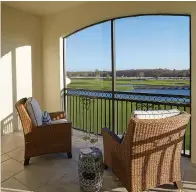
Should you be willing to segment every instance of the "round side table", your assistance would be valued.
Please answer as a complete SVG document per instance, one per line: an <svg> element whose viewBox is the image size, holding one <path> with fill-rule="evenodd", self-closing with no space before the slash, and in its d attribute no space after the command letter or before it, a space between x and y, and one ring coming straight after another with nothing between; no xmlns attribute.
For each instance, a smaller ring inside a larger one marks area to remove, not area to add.
<svg viewBox="0 0 196 192"><path fill-rule="evenodd" d="M103 179L104 168L102 151L99 149L94 147L90 147L90 148L81 149L80 151L78 165L78 169L80 188L85 192L96 192L100 191L101 187L102 187Z"/></svg>

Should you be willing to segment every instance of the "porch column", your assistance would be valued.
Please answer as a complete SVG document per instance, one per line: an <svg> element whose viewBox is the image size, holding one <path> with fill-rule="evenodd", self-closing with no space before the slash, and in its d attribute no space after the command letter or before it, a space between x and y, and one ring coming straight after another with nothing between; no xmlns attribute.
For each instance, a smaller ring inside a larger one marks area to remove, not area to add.
<svg viewBox="0 0 196 192"><path fill-rule="evenodd" d="M191 15L191 62L192 66L191 70L192 80L191 84L192 96L192 104L191 121L191 127L192 131L191 140L191 149L192 155L191 159L192 163L196 165L196 126L195 128L196 124L196 73L195 75L196 69L196 13L195 13Z"/></svg>

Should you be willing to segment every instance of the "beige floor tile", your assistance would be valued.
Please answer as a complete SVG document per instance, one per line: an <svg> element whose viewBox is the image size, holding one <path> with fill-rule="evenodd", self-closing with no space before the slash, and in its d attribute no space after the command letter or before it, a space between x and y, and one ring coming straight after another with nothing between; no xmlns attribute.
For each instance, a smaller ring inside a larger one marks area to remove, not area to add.
<svg viewBox="0 0 196 192"><path fill-rule="evenodd" d="M14 133L2 136L1 139L2 144L1 148L4 154L5 153L6 153L13 150L18 148L24 146L24 136L22 132L14 132Z"/></svg>
<svg viewBox="0 0 196 192"><path fill-rule="evenodd" d="M32 172L25 170L18 174L13 177L18 180L18 181L22 183L26 186L31 190L34 190L38 188L46 183L47 183L48 177L49 177L47 172L45 169L45 171L39 169L35 172Z"/></svg>
<svg viewBox="0 0 196 192"><path fill-rule="evenodd" d="M3 162L11 158L11 157L6 154L2 154L4 155L1 155L1 162Z"/></svg>
<svg viewBox="0 0 196 192"><path fill-rule="evenodd" d="M68 183L73 182L78 183L79 181L77 172L76 174L74 173L70 173L72 174L68 174L64 175L61 179L60 177L60 182L63 183Z"/></svg>
<svg viewBox="0 0 196 192"><path fill-rule="evenodd" d="M185 157L181 157L181 171L184 172L184 171L192 169L193 167L191 163L190 158Z"/></svg>
<svg viewBox="0 0 196 192"><path fill-rule="evenodd" d="M185 181L196 182L196 170L190 169L191 170L186 170L183 175L183 180Z"/></svg>
<svg viewBox="0 0 196 192"><path fill-rule="evenodd" d="M1 165L1 180L2 182L17 174L23 170L24 170L24 166L20 163L13 159L8 159L10 160L4 161Z"/></svg>
<svg viewBox="0 0 196 192"><path fill-rule="evenodd" d="M59 184L59 183L57 184L49 184L48 186L48 184L41 187L34 191L37 192L76 192L72 190L68 191L68 186L64 184Z"/></svg>
<svg viewBox="0 0 196 192"><path fill-rule="evenodd" d="M51 158L50 155L41 155L43 156L32 157L30 158L29 165L25 167L26 170L26 168L28 169L30 167L38 167L36 168L42 167L40 168L46 167L46 168L55 162L55 158ZM21 164L23 164L24 160L19 162L23 163Z"/></svg>
<svg viewBox="0 0 196 192"><path fill-rule="evenodd" d="M127 192L127 190L125 188L121 187L112 188L108 188L102 187L101 190L101 192Z"/></svg>
<svg viewBox="0 0 196 192"><path fill-rule="evenodd" d="M78 166L77 162L76 162L71 159L63 159L55 161L54 165L53 165L54 167L53 168L58 169L62 169L66 172L64 173L76 172L77 170L77 164Z"/></svg>
<svg viewBox="0 0 196 192"><path fill-rule="evenodd" d="M41 166L42 167L48 167L49 165L54 163L56 159L55 158L51 158L47 157L50 155L41 155L43 156L31 157L29 163L29 164L30 165L24 168L28 168L29 166L33 166L32 165L37 167L37 168ZM23 160L19 162L21 162L23 165L24 161L25 160Z"/></svg>
<svg viewBox="0 0 196 192"><path fill-rule="evenodd" d="M18 148L22 150L24 151L25 150L25 146L24 145Z"/></svg>
<svg viewBox="0 0 196 192"><path fill-rule="evenodd" d="M17 186L14 188L19 188L20 185L27 187L30 190L41 192L49 191L56 192L54 191L75 192L80 191L78 175L78 158L80 149L85 147L85 143L81 139L82 134L84 133L73 130L72 147L72 159L68 159L66 153L56 154L52 154L35 157L30 159L30 165L25 167L17 161L23 162L24 148L24 142L23 133L19 132L12 134L7 135L2 137L2 171L2 176L4 187ZM182 157L181 166L183 179L188 180L184 182L184 192L191 192L196 191L196 167L193 167L191 163L189 158ZM117 180L115 176L110 169L104 172L104 179L103 186L101 190L103 192L126 192L126 189L122 186L121 182ZM165 187L161 188L152 189L147 192L165 192L163 191L173 192L177 190ZM102 150L103 150L102 138L100 137L98 144L96 146ZM11 159L6 160L10 154ZM14 174L15 175L13 178L9 178Z"/></svg>
<svg viewBox="0 0 196 192"><path fill-rule="evenodd" d="M43 162L35 164L31 164L25 167L25 170L19 174L15 176L16 179L26 185L29 189L34 190L46 183L51 183L58 180L64 175L66 174L66 172L74 173L74 165L77 164L73 161L69 159L64 159L62 160L54 160L55 162L44 164L43 163Z"/></svg>
<svg viewBox="0 0 196 192"><path fill-rule="evenodd" d="M24 151L20 149L17 149L13 150L7 153L7 155L8 155L14 159L20 162L24 160Z"/></svg>
<svg viewBox="0 0 196 192"><path fill-rule="evenodd" d="M170 189L158 188L160 189L155 188L157 189L151 189L145 192L178 192L180 191ZM187 192L187 191L186 190L186 192Z"/></svg>
<svg viewBox="0 0 196 192"><path fill-rule="evenodd" d="M77 163L74 161L70 159L66 159L68 160L59 160L55 162L52 166L54 171L53 172L53 179L52 177L49 181L50 183L53 182L57 181L61 178L66 175L70 177L71 178L73 178L73 180L77 179L77 174L78 176L77 171L78 171L77 167Z"/></svg>
<svg viewBox="0 0 196 192"><path fill-rule="evenodd" d="M183 187L184 191L190 191L191 192L196 191L196 182L184 181L183 182Z"/></svg>
<svg viewBox="0 0 196 192"><path fill-rule="evenodd" d="M102 186L103 190L106 190L113 189L111 190L115 189L120 188L124 190L124 186L123 188L121 181L120 183L116 178L115 179L113 175L109 176L104 176L103 181L103 188Z"/></svg>
<svg viewBox="0 0 196 192"><path fill-rule="evenodd" d="M68 173L66 174L60 178L56 179L54 179L49 183L51 184L56 183L65 184L66 185L68 183L75 182L73 183L78 183L79 182L78 178L78 174L76 173Z"/></svg>
<svg viewBox="0 0 196 192"><path fill-rule="evenodd" d="M80 186L76 183L70 183L66 185L66 192L71 192L69 191L76 192L83 192L80 190Z"/></svg>
<svg viewBox="0 0 196 192"><path fill-rule="evenodd" d="M7 180L2 183L1 184L2 187L7 188L16 189L25 190L29 190L26 186L21 183L14 178L13 177Z"/></svg>
<svg viewBox="0 0 196 192"><path fill-rule="evenodd" d="M42 157L45 161L49 161L54 162L58 160L67 160L68 159L67 154L68 153L53 153L55 154L51 154L43 155Z"/></svg>

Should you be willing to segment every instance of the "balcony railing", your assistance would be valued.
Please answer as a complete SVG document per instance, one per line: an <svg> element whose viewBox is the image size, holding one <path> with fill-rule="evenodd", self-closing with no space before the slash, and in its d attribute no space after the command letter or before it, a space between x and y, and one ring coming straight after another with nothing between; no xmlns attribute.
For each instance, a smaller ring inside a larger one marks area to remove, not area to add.
<svg viewBox="0 0 196 192"><path fill-rule="evenodd" d="M137 93L124 92L114 91L116 92L108 91L103 91L101 90L97 91L93 90L75 89L67 89L69 88L61 90L61 100L62 108L67 112L67 116L72 122L73 128L78 129L83 131L97 134L101 134L101 128L106 127L110 128L114 132L118 135L122 134L126 129L128 125L129 119L131 115L134 110L153 110L164 109L164 110L176 108L182 111L190 112L190 96L178 95L155 94ZM186 133L184 139L182 154L186 156L191 156L191 128L190 123L187 127Z"/></svg>

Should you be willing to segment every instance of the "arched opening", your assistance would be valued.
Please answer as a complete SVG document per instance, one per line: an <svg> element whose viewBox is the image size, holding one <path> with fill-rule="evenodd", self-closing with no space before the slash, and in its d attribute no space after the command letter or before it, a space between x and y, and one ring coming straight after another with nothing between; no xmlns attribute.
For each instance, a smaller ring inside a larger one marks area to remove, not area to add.
<svg viewBox="0 0 196 192"><path fill-rule="evenodd" d="M144 15L121 18L116 18L93 25L76 32L64 38L64 85L62 93L64 100L64 106L67 111L69 119L73 121L73 127L88 132L100 134L102 127L108 127L117 134L122 134L127 127L128 121L131 115L134 110L144 110L171 109L176 108L180 110L190 112L191 98L190 82L191 60L190 55L191 51L190 40L190 16L186 15ZM189 124L187 128L182 154L190 156L191 142L191 128ZM70 83L66 82L71 79Z"/></svg>

